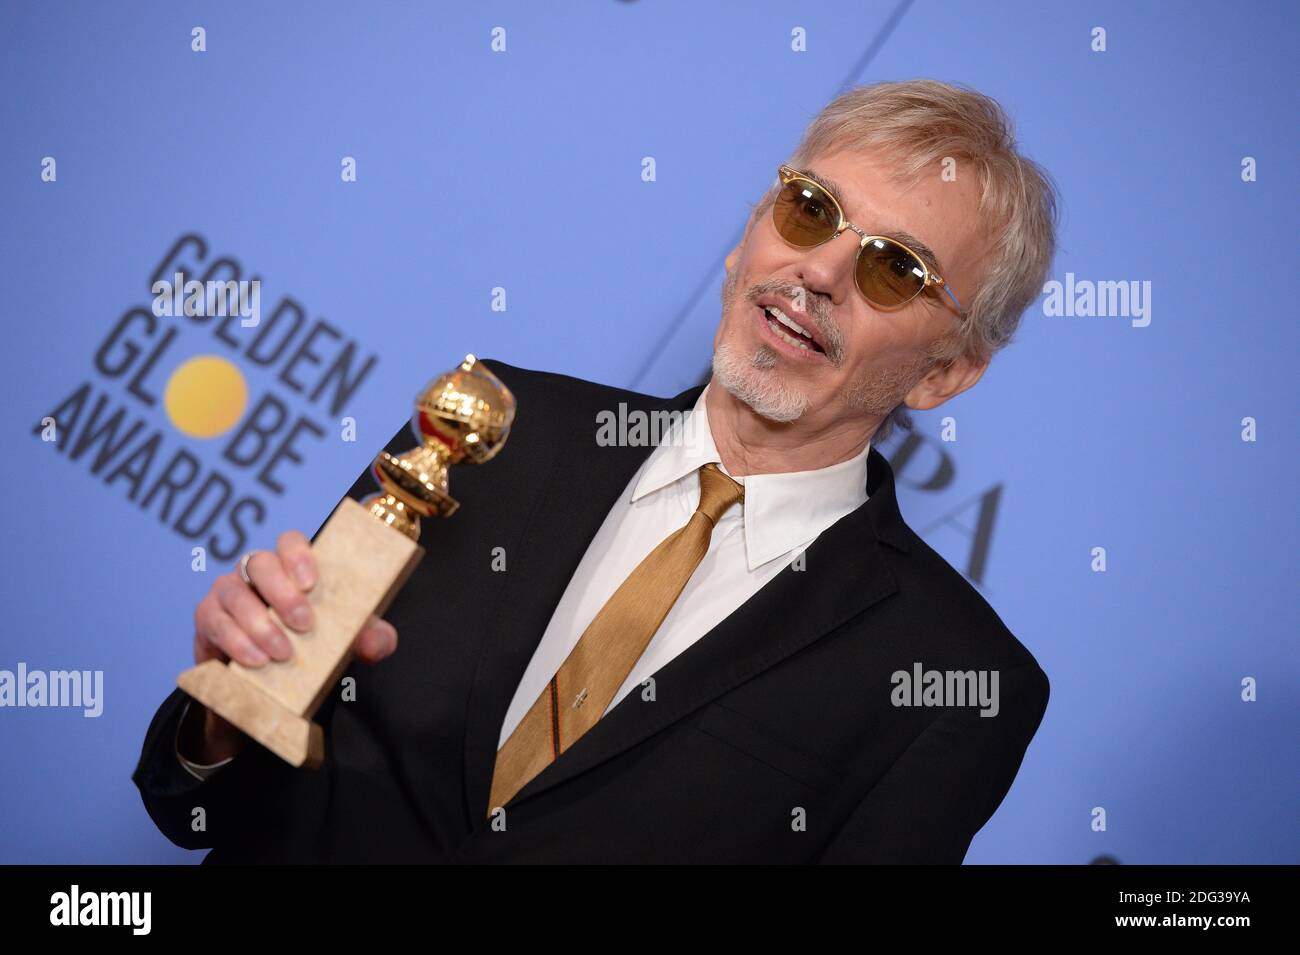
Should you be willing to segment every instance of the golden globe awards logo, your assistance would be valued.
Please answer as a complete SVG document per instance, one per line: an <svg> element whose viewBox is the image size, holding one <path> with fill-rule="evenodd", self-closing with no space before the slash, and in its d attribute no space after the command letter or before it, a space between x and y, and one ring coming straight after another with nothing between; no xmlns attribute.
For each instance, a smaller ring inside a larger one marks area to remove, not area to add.
<svg viewBox="0 0 1300 955"><path fill-rule="evenodd" d="M268 494L279 496L314 445L345 425L343 411L376 366L378 358L322 319L309 319L303 305L286 295L264 316L258 277L245 279L242 265L231 256L210 257L207 241L193 233L179 237L149 278L150 302L127 309L100 340L91 359L93 372L35 425L33 433L144 511L223 561L242 553L251 528L266 520ZM219 466L195 452L200 442L219 442Z"/></svg>

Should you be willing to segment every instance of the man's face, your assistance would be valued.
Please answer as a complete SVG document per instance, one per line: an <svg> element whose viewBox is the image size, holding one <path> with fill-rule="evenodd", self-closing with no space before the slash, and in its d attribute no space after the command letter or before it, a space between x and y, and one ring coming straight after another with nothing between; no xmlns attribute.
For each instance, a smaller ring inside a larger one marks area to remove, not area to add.
<svg viewBox="0 0 1300 955"><path fill-rule="evenodd" d="M769 207L750 225L741 244L728 256L722 318L715 337L714 374L722 386L765 418L781 421L797 420L812 430L856 420L871 430L901 401L916 409L932 408L975 383L984 369L961 357L946 369L927 352L957 328L956 306L940 291L942 302L924 293L900 309L882 310L869 303L857 289L853 275L861 237L851 229L813 249L794 248L777 234ZM911 185L893 184L884 173L888 167L871 154L840 152L818 156L799 171L827 179L848 220L868 233L899 237L908 232L936 253L940 273L963 306L970 307L986 252L976 215L978 196L974 175L958 166L956 181L944 181L936 168ZM760 304L773 301L814 336L819 347L801 348L783 339Z"/></svg>

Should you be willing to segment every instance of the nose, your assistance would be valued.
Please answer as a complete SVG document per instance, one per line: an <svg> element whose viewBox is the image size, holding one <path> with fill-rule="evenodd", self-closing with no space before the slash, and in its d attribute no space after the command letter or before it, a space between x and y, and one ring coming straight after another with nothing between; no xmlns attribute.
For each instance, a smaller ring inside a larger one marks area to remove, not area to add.
<svg viewBox="0 0 1300 955"><path fill-rule="evenodd" d="M805 252L799 263L797 271L801 284L807 291L829 297L833 305L843 305L854 288L854 272L863 234L856 227L849 225L844 232Z"/></svg>

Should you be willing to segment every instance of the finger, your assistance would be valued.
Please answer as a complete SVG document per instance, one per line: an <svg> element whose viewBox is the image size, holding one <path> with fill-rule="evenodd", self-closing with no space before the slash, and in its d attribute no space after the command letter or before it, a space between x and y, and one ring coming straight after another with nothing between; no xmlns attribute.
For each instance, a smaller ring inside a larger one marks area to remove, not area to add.
<svg viewBox="0 0 1300 955"><path fill-rule="evenodd" d="M207 623L208 615L214 606L219 609L219 602L215 594L216 584L195 608L194 619L194 659L197 666L212 658L224 664L229 658L221 648L212 642L209 636Z"/></svg>
<svg viewBox="0 0 1300 955"><path fill-rule="evenodd" d="M317 580L316 566L308 539L300 531L290 530L280 535L277 542L277 550L282 562L302 590L310 590Z"/></svg>
<svg viewBox="0 0 1300 955"><path fill-rule="evenodd" d="M248 574L259 594L280 616L292 629L304 631L311 627L313 617L310 607L301 589L290 577L277 553L259 550L247 563Z"/></svg>
<svg viewBox="0 0 1300 955"><path fill-rule="evenodd" d="M231 616L217 604L212 603L204 615L201 626L206 640L219 648L228 657L248 667L260 667L268 662L268 657L239 627Z"/></svg>
<svg viewBox="0 0 1300 955"><path fill-rule="evenodd" d="M395 627L388 622L372 616L358 638L356 646L356 655L366 663L377 663L392 654L396 649L398 637Z"/></svg>
<svg viewBox="0 0 1300 955"><path fill-rule="evenodd" d="M272 618L265 604L238 576L232 574L227 578L219 578L213 589L223 610L230 615L241 630L265 653L272 659L279 661L287 660L293 655L292 644Z"/></svg>

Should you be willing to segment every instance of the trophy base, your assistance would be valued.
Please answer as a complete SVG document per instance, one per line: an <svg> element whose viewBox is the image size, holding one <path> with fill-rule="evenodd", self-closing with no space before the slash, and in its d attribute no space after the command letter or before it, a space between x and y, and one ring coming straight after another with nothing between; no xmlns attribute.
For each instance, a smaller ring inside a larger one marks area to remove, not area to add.
<svg viewBox="0 0 1300 955"><path fill-rule="evenodd" d="M178 679L178 687L294 767L318 768L324 756L323 732L320 726L287 708L219 661L209 660L182 673Z"/></svg>

